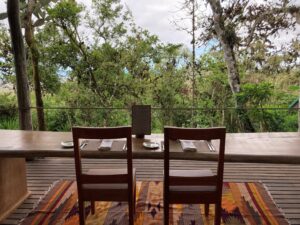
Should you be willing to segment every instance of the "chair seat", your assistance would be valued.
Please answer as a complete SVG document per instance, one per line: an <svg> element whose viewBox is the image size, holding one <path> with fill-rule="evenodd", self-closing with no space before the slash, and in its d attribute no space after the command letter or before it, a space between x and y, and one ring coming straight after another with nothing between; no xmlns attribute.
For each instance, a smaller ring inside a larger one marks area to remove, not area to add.
<svg viewBox="0 0 300 225"><path fill-rule="evenodd" d="M170 186L169 189L170 192L182 192L192 193L193 191L194 195L196 192L196 194L204 192L215 192L216 190L216 186L187 186L179 185L181 186L173 185L175 186Z"/></svg>
<svg viewBox="0 0 300 225"><path fill-rule="evenodd" d="M169 177L201 177L209 177L214 176L214 175L211 170L207 169L203 169L205 170L170 170L169 175Z"/></svg>
<svg viewBox="0 0 300 225"><path fill-rule="evenodd" d="M126 168L123 168L119 169L91 169L89 170L85 173L83 174L94 175L125 175L127 174L127 170Z"/></svg>
<svg viewBox="0 0 300 225"><path fill-rule="evenodd" d="M216 186L212 185L170 185L169 190L171 192L185 192L189 193L193 192L193 194L197 194L201 192L215 192L216 190ZM180 178L185 178L190 177L195 178L206 177L210 177L214 176L214 175L211 170L206 169L204 170L170 170L169 175L170 179L177 177Z"/></svg>
<svg viewBox="0 0 300 225"><path fill-rule="evenodd" d="M216 186L212 185L169 185L170 204L171 203L194 203L207 202L207 200L216 194ZM170 170L169 175L170 173L169 179L175 178L191 178L210 177L214 176L214 175L211 170ZM199 200L199 196L203 196L204 197Z"/></svg>
<svg viewBox="0 0 300 225"><path fill-rule="evenodd" d="M94 199L98 199L102 201L123 201L121 200L127 201L128 197L128 184L129 183L126 182L122 183L101 183L83 184L82 186L83 198L86 200ZM101 176L118 175L122 175L127 176L127 169L91 169L84 173L85 174L90 175L94 175L99 176L99 180L101 180ZM133 170L133 180L135 181L136 171L134 167ZM135 185L135 182L132 183Z"/></svg>
<svg viewBox="0 0 300 225"><path fill-rule="evenodd" d="M106 190L113 191L113 190L120 191L127 190L128 186L126 183L107 183L103 184L83 184L82 186L85 192L87 190L91 191L98 190L104 191Z"/></svg>

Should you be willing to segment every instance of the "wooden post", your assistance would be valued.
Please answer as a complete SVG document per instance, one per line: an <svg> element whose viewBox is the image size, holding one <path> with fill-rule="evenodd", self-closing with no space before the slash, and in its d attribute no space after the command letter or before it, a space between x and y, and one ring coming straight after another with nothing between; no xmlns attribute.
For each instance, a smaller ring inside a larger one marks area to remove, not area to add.
<svg viewBox="0 0 300 225"><path fill-rule="evenodd" d="M27 189L26 168L25 158L0 158L0 217L0 221L4 220L14 210L28 197L29 193Z"/></svg>

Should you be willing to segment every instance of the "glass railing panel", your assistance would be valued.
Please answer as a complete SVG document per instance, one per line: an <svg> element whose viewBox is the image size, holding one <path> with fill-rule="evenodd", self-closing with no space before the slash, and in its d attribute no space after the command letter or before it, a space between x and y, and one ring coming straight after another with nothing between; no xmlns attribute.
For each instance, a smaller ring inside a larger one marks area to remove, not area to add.
<svg viewBox="0 0 300 225"><path fill-rule="evenodd" d="M225 126L228 132L245 132L241 123L243 120L235 108L218 109L212 108L167 108L152 107L151 112L152 133L162 133L164 126L193 127L210 127ZM54 131L70 131L72 126L85 126L102 127L131 125L131 108L99 108L101 107L90 108L50 107L44 109L47 130ZM256 132L294 132L298 130L298 109L276 108L253 108L249 109L245 109L244 112L250 120L251 124ZM18 118L18 109L14 108L7 109L2 108L0 111L0 129L19 129ZM32 107L32 118L34 131L38 129L36 109Z"/></svg>

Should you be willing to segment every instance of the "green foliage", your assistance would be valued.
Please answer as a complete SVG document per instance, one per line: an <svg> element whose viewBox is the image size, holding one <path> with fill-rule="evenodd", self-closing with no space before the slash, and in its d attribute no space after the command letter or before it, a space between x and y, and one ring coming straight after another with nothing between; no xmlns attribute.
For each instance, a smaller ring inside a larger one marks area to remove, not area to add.
<svg viewBox="0 0 300 225"><path fill-rule="evenodd" d="M263 41L252 41L248 50L252 53L240 51L238 59L239 72L242 79L241 92L233 97L228 81L227 70L222 50L214 49L196 59L196 69L195 108L192 113L192 73L191 69L192 55L189 49L179 44L162 44L157 36L135 24L129 10L118 0L92 1L92 12L86 12L84 7L75 1L63 0L46 6L49 16L43 26L39 26L35 34L40 55L39 67L41 75L47 130L69 131L73 125L88 126L112 126L127 125L131 123L130 109L133 104L152 104L152 132L162 132L163 125L208 127L213 126L226 126L229 132L241 132L241 121L236 110L236 98L242 103L256 131L295 131L297 127L297 111L265 109L266 108L286 108L298 96L300 71L296 66L299 46L299 41L293 41L287 48L284 54L269 54ZM15 83L9 37L7 29L0 28L0 78L6 82ZM1 113L0 118L0 128L11 129L18 127L16 98L13 94L0 94ZM228 38L234 43L238 41L232 24L226 25ZM32 109L32 117L36 128L36 110ZM82 24L86 26L83 33L81 29ZM50 0L43 0L44 5ZM34 105L33 94L31 104Z"/></svg>
<svg viewBox="0 0 300 225"><path fill-rule="evenodd" d="M13 75L13 57L10 40L9 34L7 28L3 27L4 26L0 24L0 80L1 80L6 83L7 82L15 82L15 78Z"/></svg>
<svg viewBox="0 0 300 225"><path fill-rule="evenodd" d="M46 110L45 114L46 120L46 122L48 130L55 131L70 131L72 126L70 122L70 115L69 110Z"/></svg>
<svg viewBox="0 0 300 225"><path fill-rule="evenodd" d="M291 111L293 112L289 112L282 116L283 120L284 120L279 129L277 130L280 131L289 132L293 131L297 131L298 129L298 121L297 123L298 112L296 111Z"/></svg>
<svg viewBox="0 0 300 225"><path fill-rule="evenodd" d="M242 92L238 93L236 96L243 105L261 107L269 101L272 95L273 85L269 83L265 82L263 82L258 84L250 83L244 84L242 87Z"/></svg>
<svg viewBox="0 0 300 225"><path fill-rule="evenodd" d="M123 7L119 0L108 0L104 1L92 0L92 13L87 13L86 17L88 18L88 23L93 32L95 43L103 42L113 44L121 44L122 36L126 34L127 30L126 23L131 20L131 15L129 11ZM90 16L95 15L97 16Z"/></svg>
<svg viewBox="0 0 300 225"><path fill-rule="evenodd" d="M73 26L77 26L80 22L80 18L79 13L83 10L83 6L78 4L74 1L67 0L63 0L56 4L54 8L49 8L48 11L49 14L52 19L53 20L59 25L63 27Z"/></svg>
<svg viewBox="0 0 300 225"><path fill-rule="evenodd" d="M18 113L16 109L17 101L16 102L16 97L14 93L1 93L0 91L0 129L19 129L19 124L17 115Z"/></svg>
<svg viewBox="0 0 300 225"><path fill-rule="evenodd" d="M6 93L5 92L1 93L0 91L0 101L1 117L7 117L7 118L11 117L15 117L17 114L16 110L17 104L16 96L15 94L10 92Z"/></svg>
<svg viewBox="0 0 300 225"><path fill-rule="evenodd" d="M0 121L0 129L11 129L15 130L19 129L19 122L17 118L16 117L14 118L15 117L12 117L8 118L4 118L6 119L1 118Z"/></svg>

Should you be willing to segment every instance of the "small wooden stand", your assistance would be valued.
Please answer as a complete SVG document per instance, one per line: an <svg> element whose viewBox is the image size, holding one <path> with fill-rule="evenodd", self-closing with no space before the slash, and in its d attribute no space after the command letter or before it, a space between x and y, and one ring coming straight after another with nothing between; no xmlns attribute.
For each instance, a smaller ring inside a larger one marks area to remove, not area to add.
<svg viewBox="0 0 300 225"><path fill-rule="evenodd" d="M143 139L145 135L150 135L151 133L151 106L149 105L133 105L132 108L132 134L135 134L137 139L138 138Z"/></svg>
<svg viewBox="0 0 300 225"><path fill-rule="evenodd" d="M4 220L7 216L21 204L30 194L27 189L26 168L25 158L0 158L0 217L0 221Z"/></svg>

